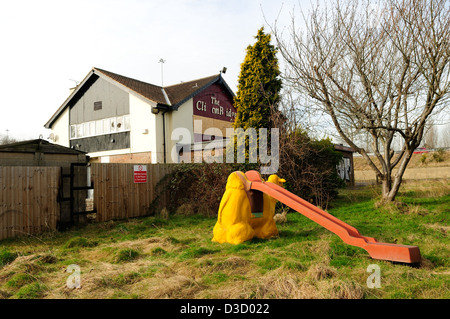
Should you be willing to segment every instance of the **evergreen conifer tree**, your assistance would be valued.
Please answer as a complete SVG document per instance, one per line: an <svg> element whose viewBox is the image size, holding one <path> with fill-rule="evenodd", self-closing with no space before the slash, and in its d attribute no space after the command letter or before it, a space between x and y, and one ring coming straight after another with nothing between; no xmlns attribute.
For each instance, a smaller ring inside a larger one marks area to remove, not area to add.
<svg viewBox="0 0 450 319"><path fill-rule="evenodd" d="M278 60L276 55L278 51L271 43L271 35L264 33L264 29L262 26L258 31L254 45L248 45L245 60L241 65L241 69L238 81L238 91L235 97L234 101L237 111L237 115L234 124L234 128L242 128L245 130L251 127L256 129L263 128L271 129L273 126L271 119L271 115L278 110L277 104L280 98L281 82L279 78L280 73L278 64Z"/></svg>

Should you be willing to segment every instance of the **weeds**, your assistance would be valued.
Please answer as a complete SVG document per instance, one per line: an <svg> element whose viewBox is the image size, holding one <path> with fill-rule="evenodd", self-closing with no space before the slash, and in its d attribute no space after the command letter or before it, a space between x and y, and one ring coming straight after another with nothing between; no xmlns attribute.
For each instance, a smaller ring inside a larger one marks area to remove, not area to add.
<svg viewBox="0 0 450 319"><path fill-rule="evenodd" d="M19 289L15 296L19 299L35 299L43 297L46 293L48 289L49 288L40 282L34 282L32 283L24 286Z"/></svg>
<svg viewBox="0 0 450 319"><path fill-rule="evenodd" d="M1 267L15 260L18 255L17 253L13 252L12 252L7 248L2 248L0 251L0 267Z"/></svg>
<svg viewBox="0 0 450 319"><path fill-rule="evenodd" d="M16 239L0 242L0 298L247 298L445 298L450 298L450 285L448 281L450 245L448 208L450 204L449 184L446 180L422 183L405 183L399 195L400 204L376 207L373 188L344 189L328 210L331 214L357 228L364 235L374 237L381 241L419 245L424 262L417 268L370 259L365 250L344 244L340 238L298 213L290 212L288 223L278 226L280 236L270 240L254 240L237 245L219 244L210 241L216 219L186 214L173 214L169 220L151 217L130 220L91 224L83 229L75 229L40 240L36 238ZM80 265L82 288L69 291L64 285L70 274L64 271L71 264ZM370 289L365 285L368 275L366 268L371 264L377 264L381 268L382 288Z"/></svg>
<svg viewBox="0 0 450 319"><path fill-rule="evenodd" d="M434 161L438 163L444 162L445 158L445 153L444 149L439 149L438 151L434 152L432 156L433 160Z"/></svg>
<svg viewBox="0 0 450 319"><path fill-rule="evenodd" d="M98 245L98 244L96 241L90 240L86 238L82 237L75 237L70 239L65 243L64 248L68 248L83 247L83 248L90 247L94 247Z"/></svg>
<svg viewBox="0 0 450 319"><path fill-rule="evenodd" d="M15 274L11 279L6 282L6 287L15 288L20 288L25 285L33 282L37 279L33 276L27 273L17 273L19 274Z"/></svg>
<svg viewBox="0 0 450 319"><path fill-rule="evenodd" d="M133 249L123 249L119 251L116 258L116 262L129 262L134 260L138 258L141 254L137 251Z"/></svg>

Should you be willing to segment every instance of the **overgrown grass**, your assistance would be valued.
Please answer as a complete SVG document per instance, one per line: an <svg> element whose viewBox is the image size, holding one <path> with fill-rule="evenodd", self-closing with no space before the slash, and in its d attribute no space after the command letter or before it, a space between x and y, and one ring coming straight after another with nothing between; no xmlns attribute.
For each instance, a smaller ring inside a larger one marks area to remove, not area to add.
<svg viewBox="0 0 450 319"><path fill-rule="evenodd" d="M38 237L25 237L0 241L0 298L387 298L450 298L449 264L450 246L450 184L447 180L422 183L405 183L399 195L399 203L378 208L378 190L372 186L355 189L344 189L330 207L329 212L355 227L364 235L374 237L381 241L419 246L423 257L423 263L418 267L371 259L363 249L347 245L335 235L296 212L287 213L288 221L279 227L279 237L265 240L255 239L238 245L218 244L211 241L215 219L202 216L170 216L169 221L151 217L91 224L65 232L44 234ZM81 289L68 289L65 282L72 273L65 271L72 263L80 266ZM381 272L381 288L369 288L366 281L370 274L366 268L372 264L379 265Z"/></svg>

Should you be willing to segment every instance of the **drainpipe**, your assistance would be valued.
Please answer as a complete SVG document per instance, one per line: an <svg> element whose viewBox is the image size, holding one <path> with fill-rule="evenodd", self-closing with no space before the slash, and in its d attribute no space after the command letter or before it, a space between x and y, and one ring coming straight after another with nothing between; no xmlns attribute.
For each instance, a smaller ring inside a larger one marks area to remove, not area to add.
<svg viewBox="0 0 450 319"><path fill-rule="evenodd" d="M165 113L168 111L163 111L162 115L163 127L163 145L164 159L164 163L166 163L166 143L165 130L166 132L165 127Z"/></svg>
<svg viewBox="0 0 450 319"><path fill-rule="evenodd" d="M171 109L169 106L161 104L157 104L157 106L152 108L152 113L156 115L157 114L158 114L160 110L162 111L163 131L163 151L164 163L168 162L167 161L166 154L166 136L165 131L166 133L165 124L165 114L171 110Z"/></svg>

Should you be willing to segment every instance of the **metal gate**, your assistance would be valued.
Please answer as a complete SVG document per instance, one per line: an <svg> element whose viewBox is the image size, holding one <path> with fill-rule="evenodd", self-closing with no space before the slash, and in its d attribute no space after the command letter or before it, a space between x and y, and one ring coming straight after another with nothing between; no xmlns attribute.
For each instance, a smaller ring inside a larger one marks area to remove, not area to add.
<svg viewBox="0 0 450 319"><path fill-rule="evenodd" d="M61 168L60 202L64 203L68 203L68 205L61 205L61 224L63 228L66 226L71 226L77 223L78 219L75 217L96 213L95 209L91 210L86 210L86 202L88 191L94 189L94 185L90 177L90 163L71 163L69 172L64 173L64 169ZM67 212L63 211L67 209Z"/></svg>

